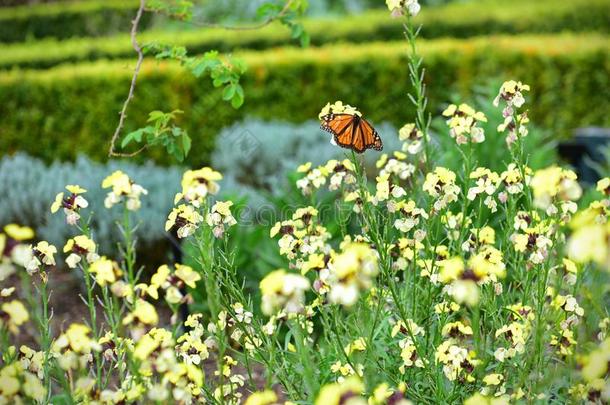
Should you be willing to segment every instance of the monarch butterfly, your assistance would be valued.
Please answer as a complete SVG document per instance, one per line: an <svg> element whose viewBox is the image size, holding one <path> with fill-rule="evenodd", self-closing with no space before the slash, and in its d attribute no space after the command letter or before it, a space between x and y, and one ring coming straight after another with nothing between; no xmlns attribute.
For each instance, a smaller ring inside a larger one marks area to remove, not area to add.
<svg viewBox="0 0 610 405"><path fill-rule="evenodd" d="M344 113L334 113L332 108L327 107L322 111L326 112L320 117L322 121L321 128L326 131L332 134L333 138L331 142L345 148L351 149L358 153L362 153L367 149L371 148L379 151L383 149L383 145L380 137L377 131L372 127L370 123L363 118L358 111L349 106L343 111L350 111L354 114Z"/></svg>

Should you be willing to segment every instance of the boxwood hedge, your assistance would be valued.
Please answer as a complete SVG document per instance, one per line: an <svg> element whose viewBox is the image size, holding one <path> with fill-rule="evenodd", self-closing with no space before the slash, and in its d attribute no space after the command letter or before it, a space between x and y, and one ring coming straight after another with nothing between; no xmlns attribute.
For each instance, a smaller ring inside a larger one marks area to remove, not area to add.
<svg viewBox="0 0 610 405"><path fill-rule="evenodd" d="M397 126L412 119L413 109L405 94L409 89L406 64L407 50L404 42L358 44L343 44L305 49L287 47L265 51L240 53L250 67L243 80L246 96L246 104L237 111L221 100L221 92L212 88L209 79L197 79L175 64L150 62L145 64L127 121L127 130L144 125L148 111L159 109L167 110L179 108L185 111L181 124L193 138L193 148L188 163L196 165L208 161L215 135L224 127L247 116L299 122L314 118L325 103L339 99L359 107L373 122L388 121ZM532 118L540 127L552 130L555 137L567 137L573 128L585 125L609 125L607 89L610 85L610 46L605 35L562 35L558 36L504 36L463 40L451 39L422 41L420 46L425 58L427 88L430 96L430 110L435 114L453 94L467 94L474 84L485 82L486 78L519 79L532 85L530 100ZM46 160L75 158L77 150L99 160L105 160L108 143L118 118L117 114L128 89L133 61L100 61L93 63L60 66L46 71L29 70L5 72L0 79L0 154L23 151ZM150 150L139 158L169 163L160 150Z"/></svg>
<svg viewBox="0 0 610 405"><path fill-rule="evenodd" d="M587 31L607 32L610 25L610 0L575 0L559 2L555 0L517 1L509 3L486 0L468 3L456 3L434 8L424 8L418 19L424 26L421 35L428 38L449 37L462 38L485 34L516 33L544 33L568 31L580 32ZM81 35L101 33L100 29L110 27L115 30L117 24L123 24L122 30L125 34L107 38L76 38L60 41L51 38L31 43L5 45L0 56L0 68L20 67L45 68L64 62L130 57L133 52L128 35L130 2L120 3L115 21L103 15L113 6L114 2L110 2L105 6L89 7L90 13L76 19L74 10L59 14L52 13L44 18L59 18L41 24L40 31L59 30L58 35L48 35L57 38L73 37L83 28ZM238 48L261 49L277 46L285 46L292 42L289 31L276 23L259 31L241 32L229 32L217 29L199 29L181 32L153 31L141 33L140 40L145 43L153 41L185 45L193 52L202 52L206 50L232 51ZM371 41L398 40L402 38L402 28L398 20L391 19L387 11L381 10L357 15L329 18L306 19L304 24L314 46L340 41L359 43ZM36 24L41 15L20 18L18 23L11 23L0 8L0 42L9 39L3 37L2 31L7 29L7 36L31 30L18 24ZM75 24L82 27L72 27L67 20L75 17Z"/></svg>
<svg viewBox="0 0 610 405"><path fill-rule="evenodd" d="M50 37L62 39L66 38L88 36L99 36L113 34L128 29L137 9L138 2L133 0L93 0L89 1L49 3L34 5L27 5L9 8L0 8L0 42L19 42L31 39ZM152 20L150 15L145 15L142 21L142 27L148 27Z"/></svg>

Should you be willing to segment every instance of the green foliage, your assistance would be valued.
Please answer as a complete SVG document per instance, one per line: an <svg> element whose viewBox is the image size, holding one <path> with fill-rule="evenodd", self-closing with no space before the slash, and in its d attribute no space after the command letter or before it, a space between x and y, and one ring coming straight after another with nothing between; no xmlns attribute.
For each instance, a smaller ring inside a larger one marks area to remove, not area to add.
<svg viewBox="0 0 610 405"><path fill-rule="evenodd" d="M30 5L11 8L0 9L0 42L21 42L29 39L50 37L61 39L86 36L96 37L125 32L129 27L138 7L138 2L134 0L92 0L94 1L61 2L48 4ZM145 14L140 26L144 28L152 26L152 14Z"/></svg>
<svg viewBox="0 0 610 405"><path fill-rule="evenodd" d="M290 38L299 40L302 46L304 47L309 45L310 39L309 35L304 28L301 22L296 19L301 15L304 14L308 6L308 0L298 0L288 4L288 10L284 10L284 6L273 3L263 3L257 10L257 15L269 21L278 19L281 23L290 29Z"/></svg>
<svg viewBox="0 0 610 405"><path fill-rule="evenodd" d="M193 2L185 0L174 0L170 1L160 0L148 0L146 5L148 11L165 14L172 17L172 18L184 21L189 21L192 19L193 11Z"/></svg>
<svg viewBox="0 0 610 405"><path fill-rule="evenodd" d="M240 82L249 99L238 112L222 102L222 92L215 91L210 81L198 79L176 64L163 62L144 64L126 124L126 134L145 124L149 111L183 109L185 119L180 125L193 137L193 149L186 163L198 165L208 162L215 136L222 128L247 116L298 122L315 119L324 103L339 99L358 106L373 123L388 121L397 127L413 119L413 110L405 99L402 83L408 83L404 43L374 43L365 45L339 45L302 49L285 48L264 52L245 52L237 55L250 67ZM421 41L427 78L435 78L426 83L430 99L429 110L434 114L453 94L466 95L483 77L514 78L532 84L530 117L539 127L549 130L555 139L568 137L574 127L589 125L610 125L607 98L601 90L609 87L610 51L606 37L595 35L529 36L483 38L479 39ZM48 161L56 159L74 159L76 148L97 160L104 160L132 72L124 62L102 62L59 67L46 71L13 71L0 76L0 114L3 118L1 126L0 153L22 150ZM161 150L153 149L138 157L168 163Z"/></svg>
<svg viewBox="0 0 610 405"><path fill-rule="evenodd" d="M189 153L191 146L191 139L185 130L171 123L173 122L178 114L183 114L182 110L175 110L168 113L160 111L153 111L149 113L149 118L147 121L150 125L143 127L131 132L124 137L121 143L121 148L128 146L131 142L144 143L148 146L153 146L160 145L164 147L169 155L181 163Z"/></svg>
<svg viewBox="0 0 610 405"><path fill-rule="evenodd" d="M572 31L576 32L587 31L607 32L610 25L607 9L609 0L578 0L558 3L551 0L542 0L525 2L518 0L509 4L504 2L484 3L479 2L461 3L430 9L424 8L417 20L426 26L420 33L425 38L448 37L466 37L496 33L538 33ZM126 21L121 30L126 34L108 38L78 38L61 41L49 39L30 44L13 44L4 46L0 58L0 68L8 68L14 66L44 68L61 63L105 58L112 59L131 57L133 52L127 32L130 23ZM140 33L139 38L142 43L152 43L179 44L187 47L191 53L202 53L214 48L222 52L231 52L238 48L261 49L294 43L291 34L276 23L259 30L245 32L208 28L181 32L165 31L151 31ZM402 39L403 35L401 23L389 17L387 10L367 12L363 14L330 18L307 19L302 22L304 30L310 37L311 44L317 46L333 42L342 41L358 43L379 40L389 41ZM295 32L299 33L300 28L294 28Z"/></svg>

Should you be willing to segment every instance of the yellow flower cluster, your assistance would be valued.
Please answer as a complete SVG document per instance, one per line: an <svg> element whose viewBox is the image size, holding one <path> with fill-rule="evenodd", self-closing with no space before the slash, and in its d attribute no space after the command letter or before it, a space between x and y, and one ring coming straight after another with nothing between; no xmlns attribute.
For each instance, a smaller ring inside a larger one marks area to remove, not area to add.
<svg viewBox="0 0 610 405"><path fill-rule="evenodd" d="M261 281L259 286L262 294L262 301L261 305L263 313L267 315L275 314L278 310L282 310L289 314L301 312L303 309L304 294L309 289L310 285L309 281L301 275L287 273L285 270L281 269L270 273Z"/></svg>
<svg viewBox="0 0 610 405"><path fill-rule="evenodd" d="M443 112L442 115L449 118L446 122L450 130L450 136L455 139L457 144L460 145L468 143L469 141L473 143L481 143L485 141L485 136L484 131L481 127L477 126L478 122L487 122L487 119L482 112L478 112L468 105L463 103L458 106L454 104L449 105Z"/></svg>
<svg viewBox="0 0 610 405"><path fill-rule="evenodd" d="M126 199L126 208L131 211L135 211L139 209L141 205L140 196L149 194L147 190L141 186L135 183L122 171L119 170L114 172L103 180L102 185L102 189L111 188L104 201L105 208L110 208L116 204L120 203L124 199Z"/></svg>
<svg viewBox="0 0 610 405"><path fill-rule="evenodd" d="M366 291L372 287L374 277L378 274L378 260L377 253L367 245L362 243L348 243L343 247L341 252L332 256L329 263L329 274L326 282L329 286L329 292L328 297L331 302L338 303L345 306L350 306L354 305L361 291Z"/></svg>

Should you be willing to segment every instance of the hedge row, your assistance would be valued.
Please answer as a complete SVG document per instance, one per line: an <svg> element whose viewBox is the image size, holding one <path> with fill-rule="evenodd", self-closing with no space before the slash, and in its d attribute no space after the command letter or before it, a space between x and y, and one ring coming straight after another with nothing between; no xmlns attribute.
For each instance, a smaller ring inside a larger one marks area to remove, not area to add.
<svg viewBox="0 0 610 405"><path fill-rule="evenodd" d="M50 37L62 39L66 38L88 36L95 37L123 32L128 29L138 7L138 2L134 0L92 0L88 1L79 1L29 5L10 8L0 8L0 42L19 42L31 39ZM145 15L142 21L142 27L150 26L152 20L150 15Z"/></svg>
<svg viewBox="0 0 610 405"><path fill-rule="evenodd" d="M193 148L188 163L198 165L208 161L214 138L220 129L247 116L301 122L315 117L326 102L340 99L357 106L374 122L388 121L397 126L413 118L413 109L406 96L408 85L406 62L407 52L404 41L361 45L334 45L308 49L284 48L261 52L245 52L241 54L250 67L243 80L246 96L246 104L237 111L221 100L221 92L212 88L209 78L196 79L175 64L145 63L127 121L126 131L144 125L148 112L158 109L167 110L179 108L185 111L181 124L193 138ZM431 112L436 114L450 96L457 93L467 97L475 84L485 84L486 78L519 79L532 85L530 100L532 120L540 127L550 129L556 137L567 137L573 128L586 125L610 126L609 103L606 90L610 87L610 46L605 35L564 35L560 36L528 36L479 38L467 40L423 40L420 45L425 58ZM0 154L23 151L46 160L75 158L76 151L105 161L108 142L117 122L119 109L129 87L132 62L121 61L62 66L46 71L10 71L0 76ZM140 158L169 163L160 150L149 150Z"/></svg>
<svg viewBox="0 0 610 405"><path fill-rule="evenodd" d="M424 8L418 19L425 25L421 35L428 38L448 37L461 38L486 34L513 33L541 33L565 31L593 31L608 32L610 25L610 0L576 0L561 2L554 0L543 0L531 1L517 0L509 5L503 2L486 2L455 3L435 8ZM110 38L78 38L62 41L49 39L29 44L16 44L4 46L0 58L0 68L15 66L37 68L46 68L64 62L94 60L99 58L114 59L130 57L133 52L129 38L126 34ZM257 31L240 32L211 29L180 32L146 32L140 35L141 42L155 41L185 45L193 52L202 52L206 50L232 51L237 48L261 49L293 43L287 28L274 24ZM399 21L391 18L384 10L339 18L307 19L304 24L311 37L313 46L340 41L360 43L378 40L398 40L402 38L402 27ZM126 23L121 30L127 31L130 23ZM44 26L52 30L54 24L49 23ZM0 27L3 26L0 13ZM11 29L11 33L20 31ZM126 13L129 8L122 8Z"/></svg>

